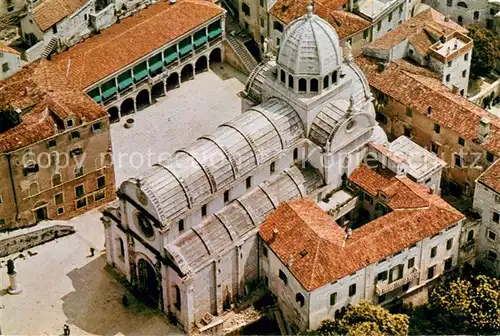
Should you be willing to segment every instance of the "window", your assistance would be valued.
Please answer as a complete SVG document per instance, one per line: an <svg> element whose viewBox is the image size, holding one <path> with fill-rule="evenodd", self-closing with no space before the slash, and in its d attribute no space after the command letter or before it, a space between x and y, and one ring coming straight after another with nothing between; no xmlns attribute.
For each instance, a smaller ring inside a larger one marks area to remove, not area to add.
<svg viewBox="0 0 500 336"><path fill-rule="evenodd" d="M229 202L230 196L230 191L228 190L227 189L224 193L223 197L224 201L224 203L225 203Z"/></svg>
<svg viewBox="0 0 500 336"><path fill-rule="evenodd" d="M356 284L353 284L349 286L349 296L354 296L356 293Z"/></svg>
<svg viewBox="0 0 500 336"><path fill-rule="evenodd" d="M70 136L70 140L76 140L80 139L80 133L77 131L73 131L75 132L71 132Z"/></svg>
<svg viewBox="0 0 500 336"><path fill-rule="evenodd" d="M77 199L77 203L76 205L77 209L79 209L85 207L87 204L87 200L86 198L82 198L78 200Z"/></svg>
<svg viewBox="0 0 500 336"><path fill-rule="evenodd" d="M465 78L466 78L467 74L467 70L463 70L462 73L462 77Z"/></svg>
<svg viewBox="0 0 500 336"><path fill-rule="evenodd" d="M327 89L329 85L329 76L325 76L323 80L323 89Z"/></svg>
<svg viewBox="0 0 500 336"><path fill-rule="evenodd" d="M489 162L493 162L494 160L494 155L492 153L488 152L486 152L486 160Z"/></svg>
<svg viewBox="0 0 500 336"><path fill-rule="evenodd" d="M446 243L446 250L450 250L452 247L453 243L453 239L448 239Z"/></svg>
<svg viewBox="0 0 500 336"><path fill-rule="evenodd" d="M84 186L82 185L78 185L80 186L75 187L75 194L76 198L79 198L83 196L84 194Z"/></svg>
<svg viewBox="0 0 500 336"><path fill-rule="evenodd" d="M263 256L267 258L268 256L268 251L267 247L263 246Z"/></svg>
<svg viewBox="0 0 500 336"><path fill-rule="evenodd" d="M381 294L383 295L378 296L378 303L382 303L382 302L386 301L387 297L386 294Z"/></svg>
<svg viewBox="0 0 500 336"><path fill-rule="evenodd" d="M201 215L202 217L206 217L207 215L207 207L205 203L201 208Z"/></svg>
<svg viewBox="0 0 500 336"><path fill-rule="evenodd" d="M52 176L52 185L55 186L60 185L61 183L61 174L57 173Z"/></svg>
<svg viewBox="0 0 500 336"><path fill-rule="evenodd" d="M293 152L293 159L294 161L298 160L298 148L295 148Z"/></svg>
<svg viewBox="0 0 500 336"><path fill-rule="evenodd" d="M70 120L67 120L66 124L68 128L70 128L74 126L74 124L73 120L69 119Z"/></svg>
<svg viewBox="0 0 500 336"><path fill-rule="evenodd" d="M301 307L304 306L304 302L305 302L304 296L300 293L296 293L296 302L300 302L299 303Z"/></svg>
<svg viewBox="0 0 500 336"><path fill-rule="evenodd" d="M406 116L407 116L411 118L412 116L412 109L409 107L407 107L406 110Z"/></svg>
<svg viewBox="0 0 500 336"><path fill-rule="evenodd" d="M0 206L3 202L3 199L0 195Z"/></svg>
<svg viewBox="0 0 500 336"><path fill-rule="evenodd" d="M437 255L437 246L436 246L432 248L431 249L430 257L433 258Z"/></svg>
<svg viewBox="0 0 500 336"><path fill-rule="evenodd" d="M487 236L489 240L494 241L496 240L496 233L490 230L488 230Z"/></svg>
<svg viewBox="0 0 500 336"><path fill-rule="evenodd" d="M378 22L377 25L377 31L380 31L381 30L382 22Z"/></svg>
<svg viewBox="0 0 500 336"><path fill-rule="evenodd" d="M182 218L180 221L179 219L178 226L178 231L180 232L184 231L184 221Z"/></svg>
<svg viewBox="0 0 500 336"><path fill-rule="evenodd" d="M464 56L464 60L467 61L468 61L469 55L467 52Z"/></svg>
<svg viewBox="0 0 500 336"><path fill-rule="evenodd" d="M408 290L410 286L411 282L409 282L405 284L402 286L402 291L404 292L408 291Z"/></svg>
<svg viewBox="0 0 500 336"><path fill-rule="evenodd" d="M427 111L426 115L429 116L432 114L432 108L430 105L427 109Z"/></svg>
<svg viewBox="0 0 500 336"><path fill-rule="evenodd" d="M307 90L307 83L306 79L302 78L300 78L298 82L298 88L299 92L306 92Z"/></svg>
<svg viewBox="0 0 500 336"><path fill-rule="evenodd" d="M471 229L468 233L467 237L467 241L469 242L474 240L474 231L472 230Z"/></svg>
<svg viewBox="0 0 500 336"><path fill-rule="evenodd" d="M47 143L47 148L50 148L48 149L56 147L57 143L56 144L56 140L49 140Z"/></svg>
<svg viewBox="0 0 500 336"><path fill-rule="evenodd" d="M439 147L441 147L437 144L433 142L431 144L431 151L436 154L439 154Z"/></svg>
<svg viewBox="0 0 500 336"><path fill-rule="evenodd" d="M389 283L391 283L400 279L403 277L404 265L397 265L390 270L389 275Z"/></svg>
<svg viewBox="0 0 500 336"><path fill-rule="evenodd" d="M284 71L284 70L281 69L280 72L280 79L282 83L285 83L286 81L286 75Z"/></svg>
<svg viewBox="0 0 500 336"><path fill-rule="evenodd" d="M273 24L273 29L278 30L278 31L283 32L284 29L282 24L280 22L276 21L274 21Z"/></svg>
<svg viewBox="0 0 500 336"><path fill-rule="evenodd" d="M435 266L435 265L433 266L428 268L427 277L427 279L431 279L434 278Z"/></svg>
<svg viewBox="0 0 500 336"><path fill-rule="evenodd" d="M57 206L58 205L63 204L64 200L63 202L63 194L61 193L57 194L56 194L54 198L55 198L55 202Z"/></svg>
<svg viewBox="0 0 500 336"><path fill-rule="evenodd" d="M104 188L106 184L105 180L105 176L101 176L97 178L97 189L99 189Z"/></svg>
<svg viewBox="0 0 500 336"><path fill-rule="evenodd" d="M381 123L385 125L386 123L387 125L387 117L383 114L379 112L376 112L376 120Z"/></svg>
<svg viewBox="0 0 500 336"><path fill-rule="evenodd" d="M367 29L366 30L365 29L363 33L363 37L366 41L369 37L369 30Z"/></svg>
<svg viewBox="0 0 500 336"><path fill-rule="evenodd" d="M409 138L413 137L412 136L412 132L411 128L404 126L404 135Z"/></svg>
<svg viewBox="0 0 500 336"><path fill-rule="evenodd" d="M465 91L463 90L465 89L461 89L460 91L460 95L463 96L464 96Z"/></svg>
<svg viewBox="0 0 500 336"><path fill-rule="evenodd" d="M28 165L23 169L23 173L25 177L26 176L30 174L35 173L39 171L39 165L34 163L28 163Z"/></svg>
<svg viewBox="0 0 500 336"><path fill-rule="evenodd" d="M459 137L458 138L458 144L462 146L466 145L465 144L465 140L463 138Z"/></svg>
<svg viewBox="0 0 500 336"><path fill-rule="evenodd" d="M335 71L332 73L332 84L333 84L337 83L337 79L338 73L339 72Z"/></svg>
<svg viewBox="0 0 500 336"><path fill-rule="evenodd" d="M310 84L310 91L313 92L318 92L319 90L319 83L317 79L316 78L312 78L314 79L311 79Z"/></svg>
<svg viewBox="0 0 500 336"><path fill-rule="evenodd" d="M0 225L4 225L5 223L5 219L1 218L0 219Z"/></svg>
<svg viewBox="0 0 500 336"><path fill-rule="evenodd" d="M452 7L453 3L453 0L447 0L447 5L448 7Z"/></svg>
<svg viewBox="0 0 500 336"><path fill-rule="evenodd" d="M414 267L415 263L415 259L414 257L408 260L408 269L410 269Z"/></svg>
<svg viewBox="0 0 500 336"><path fill-rule="evenodd" d="M370 195L366 194L365 194L364 198L371 206L373 203L373 199Z"/></svg>
<svg viewBox="0 0 500 336"><path fill-rule="evenodd" d="M5 72L9 71L9 64L7 63L3 63L2 65L2 69L3 73L7 73Z"/></svg>
<svg viewBox="0 0 500 336"><path fill-rule="evenodd" d="M463 19L462 16L458 16L457 21L457 23L462 24L463 23Z"/></svg>
<svg viewBox="0 0 500 336"><path fill-rule="evenodd" d="M246 3L242 3L242 11L245 15L246 16L250 16L250 8Z"/></svg>
<svg viewBox="0 0 500 336"><path fill-rule="evenodd" d="M382 272L378 273L377 277L377 281L383 281L387 280L388 274L387 270Z"/></svg>
<svg viewBox="0 0 500 336"><path fill-rule="evenodd" d="M286 286L287 284L287 277L283 271L281 270L279 270L279 278L283 281Z"/></svg>
<svg viewBox="0 0 500 336"><path fill-rule="evenodd" d="M446 74L446 82L450 82L451 77L449 73L447 76Z"/></svg>
<svg viewBox="0 0 500 336"><path fill-rule="evenodd" d="M475 20L478 20L479 18L479 11L474 11L473 16Z"/></svg>
<svg viewBox="0 0 500 336"><path fill-rule="evenodd" d="M181 295L180 288L176 285L174 286L175 290L175 301L174 305L180 312L182 307L181 302Z"/></svg>
<svg viewBox="0 0 500 336"><path fill-rule="evenodd" d="M53 25L52 28L53 34L57 34L57 25Z"/></svg>
<svg viewBox="0 0 500 336"><path fill-rule="evenodd" d="M388 22L391 22L392 21L393 13L391 13L393 12L389 13L388 20Z"/></svg>
<svg viewBox="0 0 500 336"><path fill-rule="evenodd" d="M434 132L438 134L440 134L440 125L438 124L434 124Z"/></svg>
<svg viewBox="0 0 500 336"><path fill-rule="evenodd" d="M452 61L449 61L447 65L449 66L447 67L451 67L452 65Z"/></svg>
<svg viewBox="0 0 500 336"><path fill-rule="evenodd" d="M500 204L500 195L495 195L495 203Z"/></svg>
<svg viewBox="0 0 500 336"><path fill-rule="evenodd" d="M498 254L496 252L489 250L487 255L487 259L493 262L495 262L498 256Z"/></svg>
<svg viewBox="0 0 500 336"><path fill-rule="evenodd" d="M260 27L264 28L265 26L265 19L261 17L260 18Z"/></svg>
<svg viewBox="0 0 500 336"><path fill-rule="evenodd" d="M461 156L457 154L454 155L455 161L455 166L461 168L463 165L463 161Z"/></svg>
<svg viewBox="0 0 500 336"><path fill-rule="evenodd" d="M275 162L272 162L270 165L270 173L273 174L275 173Z"/></svg>
<svg viewBox="0 0 500 336"><path fill-rule="evenodd" d="M493 212L492 221L498 224L499 224L500 220L500 214L496 212Z"/></svg>
<svg viewBox="0 0 500 336"><path fill-rule="evenodd" d="M58 215L62 215L64 212L64 208L63 207L59 207L57 210Z"/></svg>
<svg viewBox="0 0 500 336"><path fill-rule="evenodd" d="M294 79L290 74L288 77L288 84L289 88L293 89L294 87Z"/></svg>
<svg viewBox="0 0 500 336"><path fill-rule="evenodd" d="M252 186L252 177L250 176L246 178L246 189L250 189Z"/></svg>
<svg viewBox="0 0 500 336"><path fill-rule="evenodd" d="M94 132L98 132L102 131L104 127L102 122L97 122L99 123L94 123L92 126L92 131Z"/></svg>
<svg viewBox="0 0 500 336"><path fill-rule="evenodd" d="M75 178L76 178L80 177L84 175L84 171L83 167L78 167L74 169Z"/></svg>
<svg viewBox="0 0 500 336"><path fill-rule="evenodd" d="M337 297L337 293L332 293L330 296L330 305L332 306L336 304Z"/></svg>
<svg viewBox="0 0 500 336"><path fill-rule="evenodd" d="M79 156L79 155L83 154L83 149L81 148L76 148L71 151L70 152L70 156L73 157Z"/></svg>

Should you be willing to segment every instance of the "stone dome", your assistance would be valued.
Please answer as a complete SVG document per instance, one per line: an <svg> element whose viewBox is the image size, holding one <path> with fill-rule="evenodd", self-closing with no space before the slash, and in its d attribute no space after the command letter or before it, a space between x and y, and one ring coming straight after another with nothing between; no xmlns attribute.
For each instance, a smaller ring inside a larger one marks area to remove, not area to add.
<svg viewBox="0 0 500 336"><path fill-rule="evenodd" d="M313 13L313 8L310 4L307 8L307 14L302 17L291 22L284 31L282 41L280 45L277 60L278 65L287 70L294 75L302 75L323 76L339 68L342 62L342 56L337 33L331 25L327 22Z"/></svg>

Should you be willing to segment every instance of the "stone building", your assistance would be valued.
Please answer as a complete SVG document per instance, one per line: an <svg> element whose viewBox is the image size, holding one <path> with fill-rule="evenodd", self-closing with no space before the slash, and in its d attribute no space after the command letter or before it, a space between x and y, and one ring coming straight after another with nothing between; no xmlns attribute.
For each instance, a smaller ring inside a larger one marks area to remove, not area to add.
<svg viewBox="0 0 500 336"><path fill-rule="evenodd" d="M146 106L187 80L193 79L197 73L208 70L209 64L222 61L223 57L223 47L225 10L209 1L193 0L181 0L173 4L167 1L160 1L127 18L96 35L53 57L51 61L81 90L85 92L97 103L107 110L113 122Z"/></svg>
<svg viewBox="0 0 500 336"><path fill-rule="evenodd" d="M64 79L64 75L45 61L35 62L0 83L0 230L11 229L32 225L44 219L67 219L88 210L107 203L115 198L113 166L111 160L111 146L108 117L107 113L80 91L72 87L71 83Z"/></svg>
<svg viewBox="0 0 500 336"><path fill-rule="evenodd" d="M16 50L0 42L0 63L1 69L0 76L0 80L3 80L17 72L21 66L21 62L20 53Z"/></svg>
<svg viewBox="0 0 500 336"><path fill-rule="evenodd" d="M500 160L497 160L494 164L479 177L476 184L474 196L474 208L480 212L481 216L482 222L477 238L477 242L479 250L478 259L483 265L491 269L497 276L500 275Z"/></svg>
<svg viewBox="0 0 500 336"><path fill-rule="evenodd" d="M464 26L468 26L474 24L479 24L488 28L493 29L497 28L498 20L497 14L500 10L498 0L424 0L423 2L434 8L445 15L449 16L453 20Z"/></svg>
<svg viewBox="0 0 500 336"><path fill-rule="evenodd" d="M451 90L444 85L447 81L447 74L443 83L443 73L437 73L424 66L437 46L447 44L440 41L442 35L445 39L457 37L456 25L434 10L430 9L413 18L378 41L366 46L366 54L357 59L368 79L376 97L376 107L377 119L390 138L405 135L420 145L434 153L448 164L442 177L449 182L450 192L472 196L475 181L482 172L500 156L500 118L476 106L460 94L465 88L457 85ZM458 76L467 77L471 55L470 46L461 51L460 44L454 59L442 64L447 68L459 67ZM424 61L422 65L417 62L423 56ZM450 74L450 82L456 78ZM444 32L435 34L431 32Z"/></svg>
<svg viewBox="0 0 500 336"><path fill-rule="evenodd" d="M26 6L26 1L24 0L8 0L4 1L0 1L0 18L5 18L10 16L11 15L16 15L16 11L18 13L22 11Z"/></svg>
<svg viewBox="0 0 500 336"><path fill-rule="evenodd" d="M311 199L306 199L283 202L266 220L260 228L259 264L264 281L277 296L280 307L292 333L317 328L324 319L340 318L347 305L353 305L365 300L378 304L387 305L397 297L411 303L412 294L426 290L434 280L457 265L458 261L461 226L464 216L424 186L418 184L405 177L389 175L384 170L372 170L362 164L351 174L345 187L347 192L357 196L356 206L344 215L352 219L346 226L331 217Z"/></svg>
<svg viewBox="0 0 500 336"><path fill-rule="evenodd" d="M259 227L281 202L310 196L319 202L329 198L340 200L346 193L336 193L368 153L370 146L388 146L387 137L375 121L375 113L368 83L355 61L348 43L341 48L336 31L309 6L306 15L294 21L286 28L279 53L259 65L249 77L242 100L243 114L234 120L220 125L213 134L199 137L191 146L177 151L170 160L156 163L145 175L124 181L119 190L119 202L102 213L105 229L107 263L136 288L156 302L161 310L173 317L189 332L194 328L209 329L222 323L222 315L238 297L248 294L261 276L258 236ZM387 159L383 165L396 170L398 175L405 175L411 170L405 160L412 161L408 154L393 165ZM423 169L429 176L440 175L431 165ZM324 203L327 211L338 208L339 203ZM345 224L349 219L340 212L335 217ZM347 203L356 205L359 198L351 195ZM439 198L426 192L429 198ZM384 149L384 154L394 156Z"/></svg>

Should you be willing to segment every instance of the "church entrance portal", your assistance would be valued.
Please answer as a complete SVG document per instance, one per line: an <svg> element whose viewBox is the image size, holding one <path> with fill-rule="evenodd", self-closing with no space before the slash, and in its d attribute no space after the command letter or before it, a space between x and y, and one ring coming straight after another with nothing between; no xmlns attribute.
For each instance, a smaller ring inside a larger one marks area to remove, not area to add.
<svg viewBox="0 0 500 336"><path fill-rule="evenodd" d="M159 297L159 291L158 280L156 272L153 266L149 262L144 259L139 259L138 264L138 271L139 275L138 277L139 289L142 295L143 294L145 299L155 305L157 304Z"/></svg>

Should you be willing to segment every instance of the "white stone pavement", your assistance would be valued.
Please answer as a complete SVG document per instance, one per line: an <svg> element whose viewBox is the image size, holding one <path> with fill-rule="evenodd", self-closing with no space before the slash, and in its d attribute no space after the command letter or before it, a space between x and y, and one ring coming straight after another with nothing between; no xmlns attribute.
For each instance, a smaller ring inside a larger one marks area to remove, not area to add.
<svg viewBox="0 0 500 336"><path fill-rule="evenodd" d="M95 210L67 222L75 227L76 233L30 249L36 255L30 256L25 250L22 254L26 257L15 259L18 283L24 288L20 295L7 295L9 283L6 271L6 259L19 257L19 253L0 259L0 330L5 335L63 335L62 328L64 324L70 325L72 335L166 335L179 334L180 330L168 323L165 317L131 298L132 304L125 309L120 300L127 290L105 270L104 235L99 212ZM181 87L169 93L167 99L135 114L135 126L127 131L120 123L112 126L112 138L115 155L121 153L146 152L149 147L152 152L171 152L182 146L186 146L197 137L215 130L217 125L233 118L241 113L240 99L235 95L243 89L244 77L225 65L216 69L217 74L210 72L197 75L196 80L184 83ZM118 166L115 161L117 176L117 185L125 179L147 169L146 165L136 169L129 164ZM95 257L90 257L90 246L96 249ZM234 75L240 79L229 78Z"/></svg>

